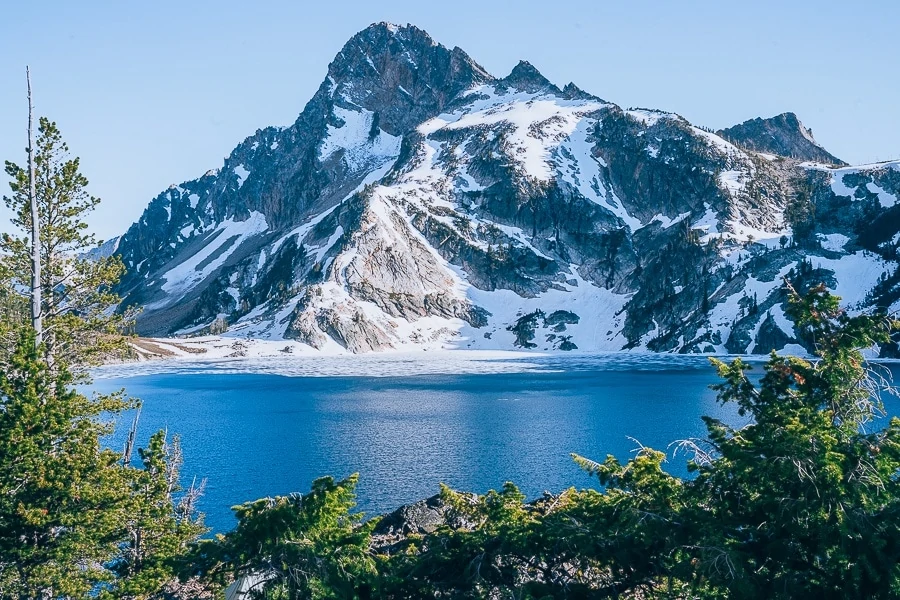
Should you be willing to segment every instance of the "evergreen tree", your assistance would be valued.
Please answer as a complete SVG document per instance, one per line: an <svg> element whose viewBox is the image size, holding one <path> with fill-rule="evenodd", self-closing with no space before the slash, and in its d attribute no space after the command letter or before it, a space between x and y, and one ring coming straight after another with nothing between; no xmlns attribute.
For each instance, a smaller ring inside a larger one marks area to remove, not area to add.
<svg viewBox="0 0 900 600"><path fill-rule="evenodd" d="M213 584L223 585L235 579L249 577L255 580L254 597L284 600L317 599L365 599L371 596L370 581L375 572L375 561L369 550L371 532L376 522L362 523L362 514L351 512L355 505L355 492L358 476L354 475L336 483L330 476L314 480L310 493L263 499L233 507L239 523L234 530L213 540L202 540L197 547L189 576L198 573Z"/></svg>
<svg viewBox="0 0 900 600"><path fill-rule="evenodd" d="M822 285L801 298L791 290L791 316L817 355L815 362L772 354L758 383L747 377L747 363L713 361L725 381L717 387L721 402L734 403L752 422L738 429L707 417L708 439L683 443L696 452L690 466L697 478L683 480L664 473L664 454L645 447L624 465L612 456L601 463L575 456L577 463L600 479L603 490L572 491L528 505L513 485L480 497L443 490L442 495L469 525L441 528L387 559L378 590L382 598L897 598L900 594L900 419L893 418L887 426L872 427L872 419L881 412L882 381L870 373L860 350L888 340L897 323L882 315L849 317Z"/></svg>
<svg viewBox="0 0 900 600"><path fill-rule="evenodd" d="M105 565L116 557L122 530L122 509L126 508L127 480L116 453L101 447L100 438L112 430L98 419L103 415L119 413L130 405L121 394L88 398L71 389L72 377L64 366L51 370L36 350L33 330L25 329L7 366L0 373L0 598L24 598L84 597L96 586L112 579Z"/></svg>
<svg viewBox="0 0 900 600"><path fill-rule="evenodd" d="M140 451L144 468L135 468L123 463L121 454L103 447L102 438L112 432L112 425L100 419L114 417L137 404L120 393L89 398L72 389L73 378L64 364L49 369L34 339L33 329L25 327L6 369L0 371L0 598L153 598L175 581L180 559L204 529L194 510L198 489L179 495L180 453L177 442L168 446L163 431L153 436L147 449Z"/></svg>
<svg viewBox="0 0 900 600"><path fill-rule="evenodd" d="M85 259L77 254L97 244L82 219L99 201L85 193L87 183L53 123L41 118L34 158L36 177L8 161L5 169L12 178L12 195L3 199L14 214L13 223L22 230L22 238L4 234L0 240L0 561L0 598L158 598L164 589L172 589L179 557L204 529L193 508L199 490L193 488L183 495L179 487L180 446L166 444L165 433L158 433L141 453L144 468L133 468L126 457L103 447L102 438L113 431L107 420L138 404L121 393L87 398L72 386L88 380L84 367L127 347L120 333L131 314L112 314L118 297L110 291L123 269L118 258ZM39 269L31 262L32 184L36 190L40 253ZM39 319L30 319L27 297L20 292L38 270L41 294L31 290L31 298L41 298Z"/></svg>
<svg viewBox="0 0 900 600"><path fill-rule="evenodd" d="M900 420L893 418L886 428L868 432L867 426L881 410L880 384L872 379L860 350L887 341L896 323L884 316L848 316L822 285L801 298L793 294L791 312L800 331L816 348L817 361L772 355L757 386L745 375L749 367L738 359L729 364L713 360L725 382L717 386L722 402L736 402L742 414L752 416L752 423L738 430L707 417L712 459L694 464L699 476L691 485L694 500L686 518L703 534L695 547L705 549L696 556L712 588L731 598L856 598L895 597L900 591L900 481Z"/></svg>
<svg viewBox="0 0 900 600"><path fill-rule="evenodd" d="M12 355L18 342L22 327L30 321L29 308L27 298L13 288L9 283L12 278L3 274L6 267L0 260L0 369L5 365L5 359Z"/></svg>
<svg viewBox="0 0 900 600"><path fill-rule="evenodd" d="M175 437L170 444L165 431L160 431L151 436L147 449L138 449L144 469L128 469L130 492L124 514L124 541L120 544L118 558L109 565L116 579L105 589L99 598L147 600L157 597L161 589L176 587L174 573L183 568L182 561L192 543L206 531L202 521L202 515L196 515L195 504L204 486L192 486L185 492L180 486L180 469L183 461L179 439Z"/></svg>
<svg viewBox="0 0 900 600"><path fill-rule="evenodd" d="M798 191L792 196L788 200L784 213L785 220L791 225L793 234L791 239L792 243L809 244L813 242L816 225L816 205L812 197L812 187L807 181L797 185Z"/></svg>
<svg viewBox="0 0 900 600"><path fill-rule="evenodd" d="M117 256L89 259L80 254L99 245L83 219L100 201L85 191L88 181L80 171L80 159L70 157L68 148L55 123L41 117L35 147L35 186L39 223L41 315L43 322L43 340L47 361L52 366L61 361L74 368L95 363L107 355L126 351L126 345L120 334L134 313L117 314L111 310L120 300L111 290L125 269ZM4 267L0 272L8 289L28 289L33 269L30 247L32 216L29 194L30 180L29 171L7 160L5 170L12 179L10 185L12 193L2 199L14 215L13 223L22 233L18 236L3 233L0 244Z"/></svg>
<svg viewBox="0 0 900 600"><path fill-rule="evenodd" d="M524 503L525 497L512 483L506 483L501 491L491 491L482 496L454 491L445 486L441 486L441 499L450 507L451 521L467 524L462 527L443 526L422 540L414 540L402 551L391 557L378 578L377 597L407 599L433 597L460 598L510 597L528 587L528 581L536 578L542 557L536 544L535 528L540 524L540 513Z"/></svg>

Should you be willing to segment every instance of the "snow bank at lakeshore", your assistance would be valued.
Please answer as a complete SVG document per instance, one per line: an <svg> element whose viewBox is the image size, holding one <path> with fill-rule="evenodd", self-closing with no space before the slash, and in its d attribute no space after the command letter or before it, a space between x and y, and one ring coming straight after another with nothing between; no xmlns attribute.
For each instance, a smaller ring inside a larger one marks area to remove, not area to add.
<svg viewBox="0 0 900 600"><path fill-rule="evenodd" d="M151 340L156 346L170 351L172 356L135 362L104 365L93 370L91 375L96 379L118 379L141 376L161 375L226 374L261 374L294 377L403 377L423 375L459 375L533 373L554 373L576 371L671 371L709 369L709 355L655 353L646 351L608 352L501 350L476 350L452 348L423 348L418 351L395 350L358 354L319 351L294 341L275 341L209 336L203 338ZM740 357L746 362L763 362L768 356L750 355ZM728 355L717 355L723 359L733 358Z"/></svg>
<svg viewBox="0 0 900 600"><path fill-rule="evenodd" d="M159 347L172 347L173 356L135 362L104 365L93 370L92 374L95 379L113 379L162 374L266 374L299 377L392 377L437 374L491 374L529 371L535 369L546 370L535 363L534 359L550 356L546 353L506 351L482 351L445 349L431 350L424 348L417 352L389 350L375 353L357 354L346 352L321 352L298 342L209 337L198 340L153 340ZM209 352L201 353L184 351L185 346L192 349L207 348Z"/></svg>

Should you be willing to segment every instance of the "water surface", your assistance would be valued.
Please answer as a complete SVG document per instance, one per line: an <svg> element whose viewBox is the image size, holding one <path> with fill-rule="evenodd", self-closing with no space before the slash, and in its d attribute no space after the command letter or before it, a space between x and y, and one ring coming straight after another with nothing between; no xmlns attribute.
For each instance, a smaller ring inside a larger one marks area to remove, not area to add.
<svg viewBox="0 0 900 600"><path fill-rule="evenodd" d="M498 358L462 364L433 357L423 362L400 357L359 363L326 361L298 367L305 359L297 357L288 364L303 376L252 373L246 362L181 363L127 378L128 369L100 371L92 389L109 391L125 387L130 395L143 399L138 441L143 444L154 430L162 428L181 436L185 457L184 480L205 478L209 481L200 505L214 531L223 531L235 524L229 506L265 496L308 490L312 479L327 474L340 478L359 471L359 508L373 515L437 493L440 481L458 489L483 492L512 480L531 498L542 492L597 485L570 460L571 451L602 461L608 453L627 460L639 444L669 451L668 471L685 476L685 456L672 456L672 442L706 433L700 415L712 415L737 426L747 421L730 406L721 406L708 386L718 379L706 359L697 357L622 357L577 355L570 357L528 356L527 360ZM110 444L120 447L131 416L126 414ZM888 410L898 415L900 406L892 402ZM349 376L354 368L365 375Z"/></svg>

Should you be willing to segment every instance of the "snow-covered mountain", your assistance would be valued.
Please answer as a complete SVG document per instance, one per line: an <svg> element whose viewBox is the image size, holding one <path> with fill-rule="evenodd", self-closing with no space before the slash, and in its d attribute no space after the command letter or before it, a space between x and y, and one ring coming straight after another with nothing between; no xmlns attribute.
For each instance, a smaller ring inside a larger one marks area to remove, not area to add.
<svg viewBox="0 0 900 600"><path fill-rule="evenodd" d="M560 90L524 61L503 79L489 74L462 50L443 47L418 28L378 23L355 35L329 65L327 77L292 127L261 129L236 147L221 168L159 194L117 244L128 271L120 288L127 304L145 305L137 330L155 336L212 333L268 339L294 339L320 350L361 352L392 348L449 347L482 349L599 350L642 349L679 352L766 352L801 343L784 311L783 277L802 285L825 280L853 310L891 307L900 297L897 250L900 239L900 162L849 168L822 149L793 115L748 122L717 134L664 111L622 108L568 84Z"/></svg>

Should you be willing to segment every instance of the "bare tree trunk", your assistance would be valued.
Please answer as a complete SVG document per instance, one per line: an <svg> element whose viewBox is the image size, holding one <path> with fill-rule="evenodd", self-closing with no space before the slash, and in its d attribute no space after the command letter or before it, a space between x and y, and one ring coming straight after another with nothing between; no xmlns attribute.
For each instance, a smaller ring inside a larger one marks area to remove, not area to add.
<svg viewBox="0 0 900 600"><path fill-rule="evenodd" d="M32 323L36 337L36 344L41 345L43 336L42 319L41 279L41 265L39 227L39 214L36 193L35 170L33 140L33 109L31 85L29 69L26 65L26 71L28 106L28 143L29 197L31 213L32 235L31 243L32 265L31 300L31 311Z"/></svg>
<svg viewBox="0 0 900 600"><path fill-rule="evenodd" d="M138 405L125 445L123 453L123 465L128 466L130 464L136 437L138 422L141 412L142 405Z"/></svg>

